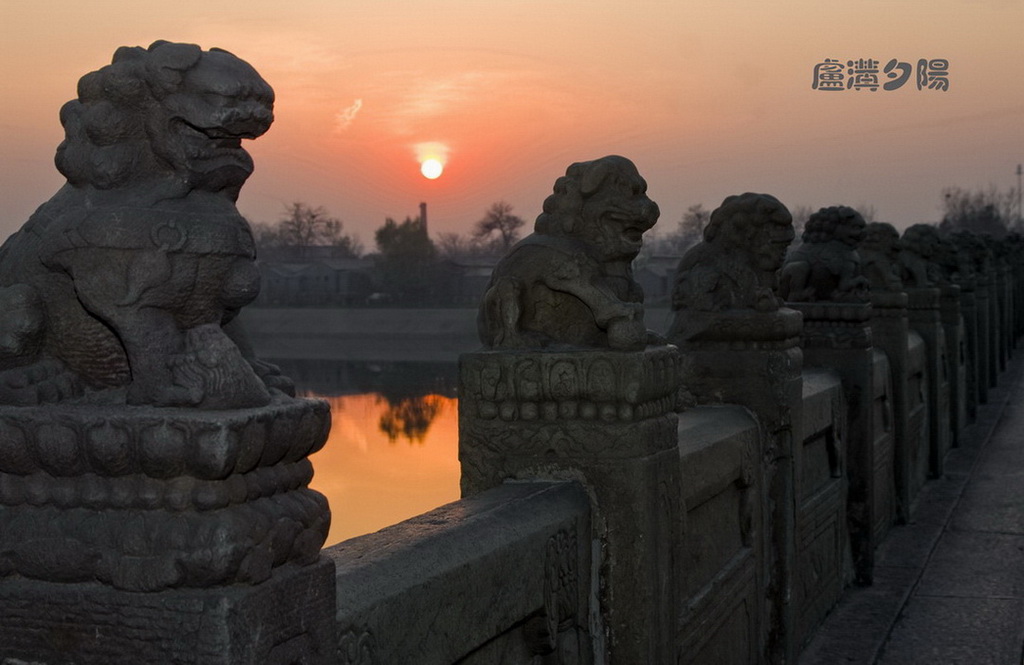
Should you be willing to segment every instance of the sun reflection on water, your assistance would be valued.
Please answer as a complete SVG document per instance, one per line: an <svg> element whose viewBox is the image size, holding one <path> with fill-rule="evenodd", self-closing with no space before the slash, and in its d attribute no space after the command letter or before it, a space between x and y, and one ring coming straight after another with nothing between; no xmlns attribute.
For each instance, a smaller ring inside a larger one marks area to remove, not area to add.
<svg viewBox="0 0 1024 665"><path fill-rule="evenodd" d="M332 426L327 443L322 450L311 457L315 472L311 487L327 496L332 510L332 524L326 545L331 545L355 536L366 534L417 515L459 498L459 473L457 427L457 399L435 394L394 398L376 392L352 395L321 397L331 404Z"/></svg>

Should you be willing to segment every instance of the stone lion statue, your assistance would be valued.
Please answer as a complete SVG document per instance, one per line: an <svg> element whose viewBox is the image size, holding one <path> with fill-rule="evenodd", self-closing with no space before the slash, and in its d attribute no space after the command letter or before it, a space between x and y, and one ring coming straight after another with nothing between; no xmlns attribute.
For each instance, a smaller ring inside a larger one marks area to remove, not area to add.
<svg viewBox="0 0 1024 665"><path fill-rule="evenodd" d="M779 200L768 194L745 193L727 197L711 215L703 234L703 241L687 251L682 258L676 272L672 301L673 310L714 312L737 309L747 309L764 312L777 310L781 303L776 295L778 271L782 266L786 250L795 236L790 212Z"/></svg>
<svg viewBox="0 0 1024 665"><path fill-rule="evenodd" d="M950 234L950 240L957 249L959 270L960 275L966 278L975 278L981 275L987 278L993 267L993 258L992 253L982 237L972 231L961 229Z"/></svg>
<svg viewBox="0 0 1024 665"><path fill-rule="evenodd" d="M573 163L554 185L554 192L544 202L542 214L537 217L534 232L512 248L496 267L482 301L477 323L483 344L495 348L536 348L554 346L642 349L653 336L644 325L641 287L633 280L631 264L641 249L643 233L655 225L660 209L646 194L647 185L632 162L622 156L607 156L593 161Z"/></svg>
<svg viewBox="0 0 1024 665"><path fill-rule="evenodd" d="M787 302L867 302L869 283L861 271L861 260L856 248L861 240L866 226L863 218L855 209L845 206L833 206L820 209L809 218L802 236L803 244L789 251L780 281L780 293Z"/></svg>
<svg viewBox="0 0 1024 665"><path fill-rule="evenodd" d="M77 97L62 108L60 116L67 137L57 150L56 164L68 183L34 213L25 225L0 248L0 378L0 404L26 405L82 398L103 402L209 408L249 407L268 403L272 389L288 390L290 384L270 366L255 360L234 320L240 308L256 296L259 284L252 234L234 204L254 165L240 141L261 136L272 123L273 90L250 65L226 51L158 41L148 48L121 47L110 64L81 78Z"/></svg>
<svg viewBox="0 0 1024 665"><path fill-rule="evenodd" d="M899 259L901 245L899 233L892 224L881 222L874 222L866 225L863 236L858 248L862 263L862 272L868 280L873 291L897 292L903 289Z"/></svg>
<svg viewBox="0 0 1024 665"><path fill-rule="evenodd" d="M916 224L909 227L904 231L901 241L900 261L903 281L909 287L934 287L948 282L939 263L943 253L943 241L937 228L928 224Z"/></svg>

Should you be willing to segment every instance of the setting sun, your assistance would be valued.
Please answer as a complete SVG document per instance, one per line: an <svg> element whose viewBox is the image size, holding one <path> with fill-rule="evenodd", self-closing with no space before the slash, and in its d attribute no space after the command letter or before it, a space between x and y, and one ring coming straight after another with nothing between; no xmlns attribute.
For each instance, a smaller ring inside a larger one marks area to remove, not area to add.
<svg viewBox="0 0 1024 665"><path fill-rule="evenodd" d="M443 172L443 165L438 159L425 159L421 165L421 172L423 176L429 179L437 179Z"/></svg>

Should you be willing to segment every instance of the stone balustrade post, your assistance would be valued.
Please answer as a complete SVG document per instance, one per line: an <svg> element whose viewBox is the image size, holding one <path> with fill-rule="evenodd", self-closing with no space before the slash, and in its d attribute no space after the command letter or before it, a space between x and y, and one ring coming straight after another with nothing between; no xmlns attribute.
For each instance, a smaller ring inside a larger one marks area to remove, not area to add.
<svg viewBox="0 0 1024 665"><path fill-rule="evenodd" d="M611 663L652 663L674 661L676 567L680 516L679 455L676 434L676 410L680 371L678 351L672 346L654 346L635 353L597 350L553 352L492 350L462 355L460 362L459 446L463 496L470 496L507 481L538 479L577 480L592 497L594 557L599 579L593 580L596 615L592 617L596 652L607 650Z"/></svg>
<svg viewBox="0 0 1024 665"><path fill-rule="evenodd" d="M1009 326L1011 313L1010 278L1010 268L1004 258L998 257L995 262L995 294L998 310L995 322L998 332L998 351L996 355L997 370L1000 374L1005 370L1010 353L1012 336Z"/></svg>
<svg viewBox="0 0 1024 665"><path fill-rule="evenodd" d="M874 551L878 544L877 534L885 531L894 519L895 509L894 454L892 437L878 437L875 431L875 396L879 389L875 384L875 363L871 323L873 307L868 303L839 303L815 302L786 304L802 313L804 321L802 343L805 367L834 370L841 377L847 408L846 429L843 437L848 487L846 512L855 576L858 583L868 585L873 581Z"/></svg>
<svg viewBox="0 0 1024 665"><path fill-rule="evenodd" d="M978 344L978 331L976 289L976 280L972 277L962 277L958 281L961 290L960 297L960 305L961 317L963 323L962 334L964 385L965 418L963 425L975 423L978 405L981 401L979 393Z"/></svg>
<svg viewBox="0 0 1024 665"><path fill-rule="evenodd" d="M940 286L940 319L944 330L949 390L949 444L952 448L958 445L960 432L966 425L968 420L967 409L967 366L966 333L962 307L963 296L961 286L954 284Z"/></svg>
<svg viewBox="0 0 1024 665"><path fill-rule="evenodd" d="M934 287L907 288L908 300L908 322L911 329L918 333L925 342L928 383L927 401L929 406L929 457L928 468L930 476L939 477L943 474L944 458L951 445L950 418L950 364L947 357L948 351L946 344L945 330L942 322L940 304L941 290Z"/></svg>
<svg viewBox="0 0 1024 665"><path fill-rule="evenodd" d="M756 523L762 525L760 575L766 588L765 601L758 623L768 663L793 662L798 644L797 606L806 599L796 595L796 478L801 446L802 406L802 355L799 347L800 313L782 307L778 294L778 273L794 235L791 213L773 195L746 193L727 197L711 215L702 242L685 252L677 270L673 292L674 319L668 334L669 341L679 346L682 356L684 385L698 404L737 404L750 410L760 423L761 439L751 485L760 488L762 513Z"/></svg>
<svg viewBox="0 0 1024 665"><path fill-rule="evenodd" d="M736 310L720 312L681 311L668 337L680 346L684 386L698 404L737 404L751 410L761 426L761 447L757 454L760 464L753 471L759 475L755 484L762 488L761 504L765 510L758 523L764 524L761 549L764 553L760 577L766 586L766 599L761 622L769 663L793 662L797 645L795 579L797 562L796 539L796 470L799 464L803 356L800 347L801 314L791 309L782 308L771 312ZM692 335L680 334L682 326L707 333Z"/></svg>
<svg viewBox="0 0 1024 665"><path fill-rule="evenodd" d="M978 379L978 387L979 403L985 405L988 401L988 390L995 385L991 361L992 337L990 333L992 301L991 296L990 277L980 272L976 278L975 300L976 304L976 324L977 338L976 372Z"/></svg>
<svg viewBox="0 0 1024 665"><path fill-rule="evenodd" d="M632 280L631 264L640 249L639 235L654 225L659 213L633 163L623 157L611 156L570 165L549 196L531 234L511 249L494 270L477 318L484 350L460 357L459 450L463 495L470 496L501 483L535 479L575 480L584 486L592 501L593 565L591 633L593 653L617 664L665 663L675 661L676 599L681 495L676 416L680 382L678 351L645 329L640 286Z"/></svg>
<svg viewBox="0 0 1024 665"><path fill-rule="evenodd" d="M909 422L908 371L908 338L907 295L901 291L871 291L871 320L872 344L886 354L890 367L893 401L892 407L894 448L893 453L893 478L895 489L896 520L905 523L910 517L912 477L911 464L912 454L910 448L912 441Z"/></svg>

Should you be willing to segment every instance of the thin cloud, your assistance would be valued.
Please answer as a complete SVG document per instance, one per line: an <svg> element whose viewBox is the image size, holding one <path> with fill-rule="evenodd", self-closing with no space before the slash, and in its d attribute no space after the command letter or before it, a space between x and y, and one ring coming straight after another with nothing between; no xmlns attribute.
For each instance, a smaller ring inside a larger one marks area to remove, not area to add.
<svg viewBox="0 0 1024 665"><path fill-rule="evenodd" d="M349 128L362 107L363 103L362 98L357 98L353 104L340 111L336 116L335 131L339 132L347 130Z"/></svg>

